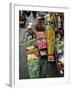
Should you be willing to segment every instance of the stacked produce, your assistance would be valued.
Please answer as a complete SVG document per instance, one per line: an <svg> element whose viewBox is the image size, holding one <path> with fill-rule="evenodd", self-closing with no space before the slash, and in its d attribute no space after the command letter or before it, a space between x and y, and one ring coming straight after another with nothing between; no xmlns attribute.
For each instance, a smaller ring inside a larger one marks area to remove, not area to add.
<svg viewBox="0 0 72 90"><path fill-rule="evenodd" d="M46 42L45 29L44 20L43 16L39 17L38 16L38 20L36 26L35 24L36 31L36 35L38 47L40 55L41 56L43 56L47 55L47 51L46 50L47 46Z"/></svg>
<svg viewBox="0 0 72 90"><path fill-rule="evenodd" d="M30 54L31 56L31 53L33 58L33 53L36 58L38 55L38 48L32 47L34 48L30 48L33 46L30 46L26 48L27 50L27 52L26 52L28 56Z"/></svg>
<svg viewBox="0 0 72 90"><path fill-rule="evenodd" d="M28 46L27 49L27 61L28 65L29 77L32 78L38 78L39 76L39 58L38 55L39 57L38 53L38 49L34 47L32 49L32 46Z"/></svg>
<svg viewBox="0 0 72 90"><path fill-rule="evenodd" d="M60 40L61 39L56 38L56 45L57 53L64 53L64 41Z"/></svg>
<svg viewBox="0 0 72 90"><path fill-rule="evenodd" d="M31 79L35 78L39 78L39 58L34 56L33 54L33 57L31 53L31 59L30 57L27 63L28 63L29 75L29 76Z"/></svg>
<svg viewBox="0 0 72 90"><path fill-rule="evenodd" d="M56 32L56 40L55 44L56 50L57 61L59 72L60 70L60 75L63 76L64 76L64 20L63 16L64 14L63 13L59 13L58 15L57 13L57 23L58 21L57 26L58 24L57 28L58 30Z"/></svg>
<svg viewBox="0 0 72 90"><path fill-rule="evenodd" d="M54 57L55 47L55 30L53 28L52 19L49 13L48 15L48 19L47 17L48 23L46 27L46 32L45 30L46 34L46 38L47 44L48 56L48 61L54 61Z"/></svg>
<svg viewBox="0 0 72 90"><path fill-rule="evenodd" d="M61 33L57 33L56 36L56 46L57 58L58 67L61 75L65 74L64 73L64 41L62 35L61 37Z"/></svg>
<svg viewBox="0 0 72 90"><path fill-rule="evenodd" d="M38 44L38 48L41 49L47 48L46 47L46 40L44 39L39 39L41 40L37 40Z"/></svg>
<svg viewBox="0 0 72 90"><path fill-rule="evenodd" d="M35 28L35 31L32 27L32 23L29 23L28 29L27 32L27 39L26 43L27 41L26 48L27 60L28 68L29 76L31 79L34 78L39 78L40 76L39 77L40 69L40 65L39 67L42 58L42 61L44 57L43 65L44 65L44 61L47 60L47 56L48 57L48 61L50 62L54 62L55 64L55 60L57 62L59 69L61 74L64 74L64 32L63 28L64 30L63 26L64 28L63 23L64 23L62 19L60 18L64 16L58 16L58 13L54 14L56 13L47 12L49 13L45 16L47 17L43 16L45 15L38 17L36 24L34 28ZM46 23L46 24L44 23L45 21ZM45 20L46 18L46 22ZM41 13L40 14L41 16ZM41 67L42 69L42 66Z"/></svg>
<svg viewBox="0 0 72 90"><path fill-rule="evenodd" d="M37 45L37 41L35 37L35 34L32 28L33 27L28 26L28 34L30 34L26 37L28 38L28 36L32 36L32 38L30 38L27 42L26 48L27 60L28 68L29 76L31 79L34 78L38 78L39 76L39 56L38 58L39 55Z"/></svg>
<svg viewBox="0 0 72 90"><path fill-rule="evenodd" d="M54 54L55 44L55 32L50 24L50 27L49 25L45 28L47 29L46 33L46 37L48 48L47 46L48 50L48 54L53 55Z"/></svg>

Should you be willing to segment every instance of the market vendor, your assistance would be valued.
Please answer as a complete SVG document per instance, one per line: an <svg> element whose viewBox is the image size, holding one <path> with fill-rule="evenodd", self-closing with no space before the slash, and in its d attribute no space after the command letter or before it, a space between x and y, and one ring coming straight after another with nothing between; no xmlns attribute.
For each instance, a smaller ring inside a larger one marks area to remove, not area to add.
<svg viewBox="0 0 72 90"><path fill-rule="evenodd" d="M32 23L29 23L28 30L28 34L32 36L33 39L35 36L35 32L32 28Z"/></svg>
<svg viewBox="0 0 72 90"><path fill-rule="evenodd" d="M37 22L35 26L36 31L44 31L45 27L44 22L44 17L39 17L41 16L37 17Z"/></svg>

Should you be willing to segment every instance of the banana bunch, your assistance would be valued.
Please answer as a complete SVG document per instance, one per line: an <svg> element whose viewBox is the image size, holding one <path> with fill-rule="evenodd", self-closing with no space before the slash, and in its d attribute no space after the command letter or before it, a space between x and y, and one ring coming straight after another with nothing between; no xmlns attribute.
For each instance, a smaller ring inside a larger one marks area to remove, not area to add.
<svg viewBox="0 0 72 90"><path fill-rule="evenodd" d="M28 60L39 58L34 54L28 54L27 56L27 60Z"/></svg>
<svg viewBox="0 0 72 90"><path fill-rule="evenodd" d="M47 25L46 30L46 34L47 42L48 54L54 54L55 46L55 31L54 31L52 26L51 25Z"/></svg>
<svg viewBox="0 0 72 90"><path fill-rule="evenodd" d="M35 48L34 47L32 44L32 46L28 46L26 49L30 50Z"/></svg>
<svg viewBox="0 0 72 90"><path fill-rule="evenodd" d="M28 49L27 54L36 54L34 55L38 56L38 49L36 48L32 48L34 49Z"/></svg>

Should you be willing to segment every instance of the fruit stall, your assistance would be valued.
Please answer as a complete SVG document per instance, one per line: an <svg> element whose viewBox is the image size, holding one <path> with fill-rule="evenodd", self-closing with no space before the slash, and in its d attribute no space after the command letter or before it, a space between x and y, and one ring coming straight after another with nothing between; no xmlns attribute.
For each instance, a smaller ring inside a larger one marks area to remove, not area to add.
<svg viewBox="0 0 72 90"><path fill-rule="evenodd" d="M34 19L36 19L34 25L32 22L28 22L27 27L27 29L25 33L26 43L25 41L26 45L26 55L28 70L30 80L31 79L35 78L54 77L58 76L59 77L63 77L64 75L64 13L54 12L39 12L39 11L34 13L35 15ZM54 71L54 66L52 65L55 65L57 73L55 72ZM51 71L50 75L47 74L49 74L48 69L49 71L49 67ZM55 73L54 76L52 74L51 76L52 72ZM20 22L20 26L23 26L21 24ZM31 15L33 13L32 11ZM45 67L45 69L42 68ZM21 16L19 17L21 18ZM21 23L21 19L20 20ZM19 27L21 28L23 27ZM25 20L26 22L26 19Z"/></svg>

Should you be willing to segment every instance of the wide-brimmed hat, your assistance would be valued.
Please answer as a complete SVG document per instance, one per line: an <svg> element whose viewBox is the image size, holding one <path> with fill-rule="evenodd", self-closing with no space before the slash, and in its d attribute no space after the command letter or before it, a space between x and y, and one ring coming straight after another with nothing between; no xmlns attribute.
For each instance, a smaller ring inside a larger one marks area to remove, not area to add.
<svg viewBox="0 0 72 90"><path fill-rule="evenodd" d="M32 28L33 23L29 23L28 28Z"/></svg>
<svg viewBox="0 0 72 90"><path fill-rule="evenodd" d="M42 18L43 17L38 16L40 17L37 17L38 20Z"/></svg>

